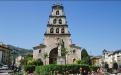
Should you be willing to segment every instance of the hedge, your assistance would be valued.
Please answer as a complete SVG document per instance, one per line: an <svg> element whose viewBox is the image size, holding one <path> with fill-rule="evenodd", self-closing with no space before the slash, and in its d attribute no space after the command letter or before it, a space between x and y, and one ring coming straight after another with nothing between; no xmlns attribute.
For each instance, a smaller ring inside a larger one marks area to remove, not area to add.
<svg viewBox="0 0 121 75"><path fill-rule="evenodd" d="M55 73L63 74L64 75L65 73L74 74L80 73L80 68L86 69L86 70L90 71L94 70L92 71L96 71L98 67L94 66L85 65L73 64L69 64L67 65L48 65L40 66L36 66L35 71L37 74L42 75L53 75Z"/></svg>

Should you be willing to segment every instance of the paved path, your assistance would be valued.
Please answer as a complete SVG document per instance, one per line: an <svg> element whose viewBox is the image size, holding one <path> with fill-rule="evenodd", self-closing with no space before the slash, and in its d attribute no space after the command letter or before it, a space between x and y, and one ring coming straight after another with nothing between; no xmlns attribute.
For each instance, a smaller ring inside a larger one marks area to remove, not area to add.
<svg viewBox="0 0 121 75"><path fill-rule="evenodd" d="M11 70L0 70L0 75L12 75L10 74L14 72Z"/></svg>
<svg viewBox="0 0 121 75"><path fill-rule="evenodd" d="M121 75L121 73L117 73L119 74L109 74L112 75Z"/></svg>
<svg viewBox="0 0 121 75"><path fill-rule="evenodd" d="M2 72L12 72L12 70L0 70L0 74Z"/></svg>
<svg viewBox="0 0 121 75"><path fill-rule="evenodd" d="M5 73L0 73L0 75L9 75L11 74Z"/></svg>

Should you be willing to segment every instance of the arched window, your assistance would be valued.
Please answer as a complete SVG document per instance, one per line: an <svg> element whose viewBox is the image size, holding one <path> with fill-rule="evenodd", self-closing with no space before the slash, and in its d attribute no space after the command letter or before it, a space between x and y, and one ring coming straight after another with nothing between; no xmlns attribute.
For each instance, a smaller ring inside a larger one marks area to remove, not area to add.
<svg viewBox="0 0 121 75"><path fill-rule="evenodd" d="M59 11L57 9L56 14L57 15L59 15Z"/></svg>
<svg viewBox="0 0 121 75"><path fill-rule="evenodd" d="M64 33L64 28L62 28L61 31L61 33Z"/></svg>
<svg viewBox="0 0 121 75"><path fill-rule="evenodd" d="M59 24L62 24L62 20L60 18L59 20Z"/></svg>
<svg viewBox="0 0 121 75"><path fill-rule="evenodd" d="M54 29L52 27L50 30L50 33L54 33Z"/></svg>
<svg viewBox="0 0 121 75"><path fill-rule="evenodd" d="M56 19L54 19L53 22L53 24L56 24Z"/></svg>
<svg viewBox="0 0 121 75"><path fill-rule="evenodd" d="M56 31L56 33L59 33L59 28L57 28Z"/></svg>

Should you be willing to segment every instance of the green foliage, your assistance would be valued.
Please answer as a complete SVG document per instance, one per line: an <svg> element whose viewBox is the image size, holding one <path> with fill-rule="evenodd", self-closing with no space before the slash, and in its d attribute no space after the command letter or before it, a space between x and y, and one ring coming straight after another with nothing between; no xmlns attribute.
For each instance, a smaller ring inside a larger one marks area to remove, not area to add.
<svg viewBox="0 0 121 75"><path fill-rule="evenodd" d="M64 56L65 56L67 52L65 46L64 47L64 42L62 42L61 47L61 55Z"/></svg>
<svg viewBox="0 0 121 75"><path fill-rule="evenodd" d="M31 71L35 71L35 66L33 65L24 65L24 69L27 73L31 68Z"/></svg>
<svg viewBox="0 0 121 75"><path fill-rule="evenodd" d="M40 65L43 65L43 63L41 59L37 59L34 63L36 64L33 64L38 66Z"/></svg>
<svg viewBox="0 0 121 75"><path fill-rule="evenodd" d="M50 65L38 66L36 67L35 72L40 75L53 75L55 72L58 73L65 75L64 73L68 71L70 73L74 73L72 74L77 73L78 73L80 69L81 68L89 70L89 71L92 70L96 71L97 69L98 68L94 66L84 65L86 64L81 65L79 64L75 64L61 65L56 65L52 64L54 65Z"/></svg>
<svg viewBox="0 0 121 75"><path fill-rule="evenodd" d="M84 59L89 56L86 50L87 49L82 49L81 54L81 58Z"/></svg>
<svg viewBox="0 0 121 75"><path fill-rule="evenodd" d="M21 60L21 65L28 65L28 62L30 64L33 60L33 55L29 54L23 57L25 58Z"/></svg>
<svg viewBox="0 0 121 75"><path fill-rule="evenodd" d="M85 64L85 62L81 60L76 60L76 64Z"/></svg>
<svg viewBox="0 0 121 75"><path fill-rule="evenodd" d="M49 56L48 55L46 52L44 55L44 59L45 59Z"/></svg>
<svg viewBox="0 0 121 75"><path fill-rule="evenodd" d="M96 66L90 66L90 71L98 71L96 70L100 67Z"/></svg>
<svg viewBox="0 0 121 75"><path fill-rule="evenodd" d="M33 56L29 54L25 56L24 59L21 60L21 64L24 65L33 65L38 66L43 65L43 63L41 59L33 60Z"/></svg>
<svg viewBox="0 0 121 75"><path fill-rule="evenodd" d="M45 63L46 66L46 59L48 56L48 54L46 52L44 55Z"/></svg>
<svg viewBox="0 0 121 75"><path fill-rule="evenodd" d="M91 64L91 62L90 57L87 52L86 49L82 49L81 56L82 61L86 64L92 65Z"/></svg>
<svg viewBox="0 0 121 75"><path fill-rule="evenodd" d="M64 56L66 55L66 50L64 46L62 46L61 51L61 55Z"/></svg>

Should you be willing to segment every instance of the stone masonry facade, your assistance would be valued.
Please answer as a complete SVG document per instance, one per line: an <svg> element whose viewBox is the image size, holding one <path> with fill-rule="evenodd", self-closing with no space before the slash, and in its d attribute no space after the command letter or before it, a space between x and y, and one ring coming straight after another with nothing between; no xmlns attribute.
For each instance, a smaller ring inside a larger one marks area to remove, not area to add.
<svg viewBox="0 0 121 75"><path fill-rule="evenodd" d="M73 64L75 60L81 60L81 48L72 43L70 31L69 33L68 29L68 25L66 19L66 17L64 13L64 7L60 4L57 3L52 6L52 10L50 15L49 16L48 24L47 25L47 29L44 35L44 42L40 44L37 46L33 47L34 49L33 54L33 58L36 59L40 59L42 60L44 64ZM64 46L65 52L66 50L65 56L62 56L62 50Z"/></svg>

